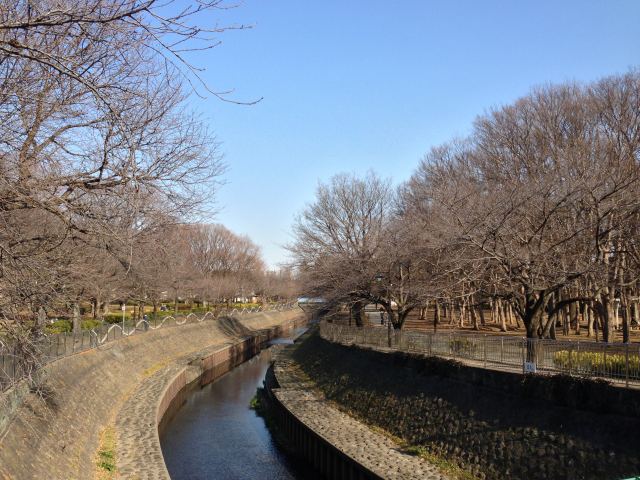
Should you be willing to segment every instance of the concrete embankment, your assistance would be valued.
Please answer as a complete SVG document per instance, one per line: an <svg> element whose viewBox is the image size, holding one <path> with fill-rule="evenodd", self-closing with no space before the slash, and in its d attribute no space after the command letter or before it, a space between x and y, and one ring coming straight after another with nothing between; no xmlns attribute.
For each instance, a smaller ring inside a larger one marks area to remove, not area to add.
<svg viewBox="0 0 640 480"><path fill-rule="evenodd" d="M581 378L561 376L525 376L509 372L499 372L463 365L454 361L400 352L383 352L339 345L324 340L318 336L311 336L292 353L292 359L302 375L313 380L312 386L341 410L369 424L380 428L403 440L412 450L459 467L474 478L491 480L512 479L533 480L568 479L617 480L640 474L640 418L638 414L640 391L621 388Z"/></svg>
<svg viewBox="0 0 640 480"><path fill-rule="evenodd" d="M309 462L328 479L361 480L370 479L417 480L443 480L447 478L433 465L418 457L401 452L398 445L388 437L372 430L362 423L331 405L323 396L309 388L312 384L304 377L291 359L291 353L296 347L286 347L277 357L265 380L266 392L264 401L271 417L288 450Z"/></svg>
<svg viewBox="0 0 640 480"><path fill-rule="evenodd" d="M167 478L158 438L157 425L174 396L191 381L209 381L219 373L251 355L261 340L251 338L261 335L265 338L277 336L283 328L288 328L305 318L300 310L260 313L158 330L107 344L100 348L65 358L48 365L46 371L45 402L35 393L26 395L0 441L0 476L5 479L37 479L66 480L95 478L96 456L102 430L113 429L116 437L116 462L122 473L119 478Z"/></svg>

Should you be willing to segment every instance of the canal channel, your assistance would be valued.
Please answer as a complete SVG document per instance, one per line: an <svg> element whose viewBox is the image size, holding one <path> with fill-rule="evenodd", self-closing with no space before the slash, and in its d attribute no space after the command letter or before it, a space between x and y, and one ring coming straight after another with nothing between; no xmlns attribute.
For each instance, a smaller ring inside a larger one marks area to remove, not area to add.
<svg viewBox="0 0 640 480"><path fill-rule="evenodd" d="M316 479L322 478L306 464L287 455L274 441L262 418L248 406L262 382L271 360L271 348L267 348L251 359L204 387L188 391L173 405L160 426L160 438L164 459L172 480L191 480L220 479L224 480L267 479L271 480ZM296 336L302 334L305 329L298 329L288 338L277 339L270 343L291 343Z"/></svg>

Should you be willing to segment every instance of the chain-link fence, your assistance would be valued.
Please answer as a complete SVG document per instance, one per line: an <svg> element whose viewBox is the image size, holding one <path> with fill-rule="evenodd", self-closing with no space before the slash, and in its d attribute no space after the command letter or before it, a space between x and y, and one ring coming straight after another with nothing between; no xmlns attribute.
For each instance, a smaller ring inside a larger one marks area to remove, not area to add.
<svg viewBox="0 0 640 480"><path fill-rule="evenodd" d="M559 373L605 379L631 386L640 386L640 344L610 344L591 342L565 341L531 339L509 336L472 334L468 333L433 333L409 331L395 331L380 327L358 327L334 324L323 321L320 327L321 336L327 340L348 345L353 344L372 347L391 348L397 350L461 360L487 368L517 370L526 373Z"/></svg>
<svg viewBox="0 0 640 480"><path fill-rule="evenodd" d="M129 336L142 334L148 331L215 320L221 317L241 316L246 314L262 312L284 311L295 307L296 303L284 303L265 306L248 307L240 309L236 308L229 309L225 308L198 315L194 313L171 315L161 318L143 319L136 322L129 320L112 324L105 324L90 330L84 330L75 333L67 332L56 334L42 334L37 338L30 339L31 345L29 349L32 353L30 358L25 358L24 350L10 344L6 344L0 340L0 391L4 390L26 376L33 372L35 368L40 367L59 358L85 351Z"/></svg>

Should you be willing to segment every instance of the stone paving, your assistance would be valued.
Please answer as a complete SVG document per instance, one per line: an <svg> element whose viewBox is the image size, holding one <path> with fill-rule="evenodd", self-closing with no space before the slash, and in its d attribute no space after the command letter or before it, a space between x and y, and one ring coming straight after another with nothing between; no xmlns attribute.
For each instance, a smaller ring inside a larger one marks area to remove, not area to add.
<svg viewBox="0 0 640 480"><path fill-rule="evenodd" d="M313 386L300 375L293 361L288 358L289 348L284 348L276 357L274 365L274 373L281 388L272 390L281 403L303 423L317 434L363 466L382 478L392 480L447 480L448 477L441 473L436 466L419 457L403 453L395 442L385 435L376 432L357 420L334 407L318 392L313 390Z"/></svg>
<svg viewBox="0 0 640 480"><path fill-rule="evenodd" d="M117 469L120 478L135 480L171 480L165 465L161 450L156 421L156 402L168 384L186 367L182 364L176 364L155 373L139 386L127 402L129 405L119 412L115 422L116 429Z"/></svg>
<svg viewBox="0 0 640 480"><path fill-rule="evenodd" d="M197 353L181 357L170 365L157 371L140 383L130 397L124 402L125 406L118 414L115 420L117 453L117 469L119 478L135 480L171 480L166 468L162 452L157 425L158 399L163 398L165 391L181 372L187 373L186 383L200 376L202 372L199 368L188 365L192 360L203 357L231 343L221 342L213 346Z"/></svg>

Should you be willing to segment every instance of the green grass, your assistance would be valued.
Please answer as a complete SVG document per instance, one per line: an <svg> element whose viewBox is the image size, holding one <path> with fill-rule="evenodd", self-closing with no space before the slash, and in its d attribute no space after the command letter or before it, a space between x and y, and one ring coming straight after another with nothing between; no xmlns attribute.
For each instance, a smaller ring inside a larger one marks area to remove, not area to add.
<svg viewBox="0 0 640 480"><path fill-rule="evenodd" d="M115 453L110 451L101 451L100 456L101 460L99 464L100 468L102 468L110 472L115 471Z"/></svg>
<svg viewBox="0 0 640 480"><path fill-rule="evenodd" d="M401 452L411 455L417 456L436 466L439 470L447 475L451 480L477 480L477 477L444 457L430 453L424 446L414 445L404 445Z"/></svg>
<svg viewBox="0 0 640 480"><path fill-rule="evenodd" d="M107 427L102 433L100 440L100 444L97 455L97 473L96 478L99 480L111 480L115 478L116 472L116 457L115 453L116 449L115 432L113 427Z"/></svg>

